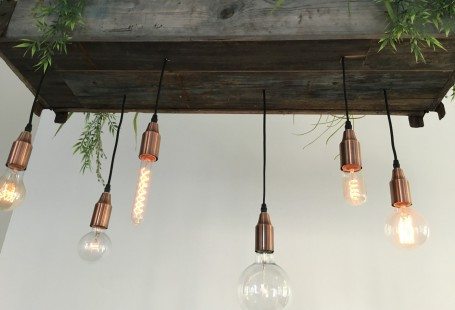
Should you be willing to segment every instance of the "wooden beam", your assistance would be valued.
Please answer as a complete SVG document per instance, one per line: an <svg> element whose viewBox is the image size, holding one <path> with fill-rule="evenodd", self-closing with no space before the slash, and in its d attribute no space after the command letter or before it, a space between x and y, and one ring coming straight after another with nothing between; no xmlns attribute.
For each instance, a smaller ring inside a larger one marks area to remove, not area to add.
<svg viewBox="0 0 455 310"><path fill-rule="evenodd" d="M446 113L445 107L443 103L442 102L436 107L435 112L437 112L439 120L443 119L445 117Z"/></svg>
<svg viewBox="0 0 455 310"><path fill-rule="evenodd" d="M147 0L125 1L114 1L103 0L89 2L85 11L85 23L83 29L74 34L75 41L181 41L226 40L238 41L251 40L291 40L354 39L380 39L386 25L386 13L383 5L371 0L348 1L344 0L334 0L321 2L320 0L286 0L281 8L277 8L274 0L259 1L255 0L193 0L177 1L173 0L151 1ZM8 39L15 40L25 37L37 37L35 22L30 14L31 10L36 4L36 0L23 0L18 2L16 11L13 16L11 29L7 33Z"/></svg>
<svg viewBox="0 0 455 310"><path fill-rule="evenodd" d="M0 37L4 36L8 27L9 23L15 8L17 2L14 0L4 0L0 2Z"/></svg>
<svg viewBox="0 0 455 310"><path fill-rule="evenodd" d="M419 128L424 127L424 115L411 115L407 118L409 119L409 123L412 128Z"/></svg>
<svg viewBox="0 0 455 310"><path fill-rule="evenodd" d="M54 122L60 124L65 124L69 117L69 113L67 112L55 112L55 117Z"/></svg>

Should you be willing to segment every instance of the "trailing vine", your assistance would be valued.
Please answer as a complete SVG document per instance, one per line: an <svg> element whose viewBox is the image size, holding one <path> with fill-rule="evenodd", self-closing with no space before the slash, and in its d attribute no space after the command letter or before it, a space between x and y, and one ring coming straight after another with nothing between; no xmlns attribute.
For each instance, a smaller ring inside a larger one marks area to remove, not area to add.
<svg viewBox="0 0 455 310"><path fill-rule="evenodd" d="M57 53L67 53L67 47L70 42L73 31L79 26L83 25L83 13L86 4L85 0L53 0L46 2L43 0L39 0L31 13L36 21L36 26L41 36L36 39L24 39L17 47L25 49L24 56L28 54L32 57L37 56L38 60L34 67L45 71L52 65L53 56Z"/></svg>
<svg viewBox="0 0 455 310"><path fill-rule="evenodd" d="M98 181L104 185L105 183L101 173L102 171L102 160L107 158L103 148L102 135L106 124L110 134L113 135L116 131L117 126L115 114L107 113L85 113L85 126L78 140L73 147L73 154L77 154L81 155L82 163L80 171L84 173L88 170L93 172L93 162L95 162L95 170Z"/></svg>

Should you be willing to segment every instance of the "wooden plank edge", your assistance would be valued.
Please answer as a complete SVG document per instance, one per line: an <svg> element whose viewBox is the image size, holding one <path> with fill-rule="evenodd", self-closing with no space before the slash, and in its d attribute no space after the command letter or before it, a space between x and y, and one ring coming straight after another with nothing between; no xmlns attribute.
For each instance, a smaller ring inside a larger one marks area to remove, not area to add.
<svg viewBox="0 0 455 310"><path fill-rule="evenodd" d="M443 100L449 91L455 84L455 69L451 74L436 98L433 101L428 108L429 111L433 111L437 112L437 109L439 105L441 105Z"/></svg>
<svg viewBox="0 0 455 310"><path fill-rule="evenodd" d="M207 109L168 109L164 108L159 110L159 113L168 114L261 114L262 110L259 109L255 110L248 109L244 110ZM344 115L345 111L341 109L332 111L322 110L296 110L270 109L266 112L269 114L293 114L314 115L325 114ZM95 113L99 112L114 113L119 113L121 109L97 109L76 107L72 108L56 108L52 110L56 113L68 112L81 113L86 112ZM350 112L354 115L386 115L386 110L369 111L353 110ZM399 111L392 111L391 114L400 116L418 115L418 112L414 110L401 110ZM125 112L153 113L153 109L132 109L126 108Z"/></svg>
<svg viewBox="0 0 455 310"><path fill-rule="evenodd" d="M15 0L3 0L0 4L0 37L3 37L6 33L12 16L16 6L17 1Z"/></svg>
<svg viewBox="0 0 455 310"><path fill-rule="evenodd" d="M34 96L36 90L35 89L29 82L17 67L11 62L9 60L4 54L0 48L0 58L4 60L7 65L20 80ZM34 113L38 116L40 116L42 110L48 107L49 106L46 101L41 95L36 103L40 106L34 108Z"/></svg>

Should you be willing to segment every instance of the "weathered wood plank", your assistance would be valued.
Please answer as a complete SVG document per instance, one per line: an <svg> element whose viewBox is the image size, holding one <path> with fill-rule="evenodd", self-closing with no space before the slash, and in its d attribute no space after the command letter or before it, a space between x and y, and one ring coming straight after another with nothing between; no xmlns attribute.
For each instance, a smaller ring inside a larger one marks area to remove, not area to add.
<svg viewBox="0 0 455 310"><path fill-rule="evenodd" d="M343 97L340 72L308 72L180 72L166 73L160 106L162 110L215 111L221 112L234 111L260 111L260 90L265 87L269 93L270 110L282 111L286 110L307 112L316 111L343 111ZM123 71L63 71L59 72L79 101L79 105L59 104L53 108L84 109L108 109L115 105L111 102L125 93L128 97L128 109L147 110L153 107L159 73L154 71ZM411 72L378 72L366 73L350 72L347 77L349 81L348 93L351 109L359 112L380 113L384 111L382 101L381 88L390 89L390 99L393 112L410 111L425 111L434 99L427 95L438 90L442 81L446 79L449 73L433 72L429 80L403 84L402 80L410 80L415 74Z"/></svg>
<svg viewBox="0 0 455 310"><path fill-rule="evenodd" d="M165 108L160 109L160 114L167 114L165 113L174 114L261 114L262 112L261 107L247 109L243 108L240 110L228 109L230 110L205 107L199 108L195 107L177 109ZM100 112L119 113L120 109L113 107L113 105L100 105L96 104L90 108L79 106L75 108L55 109L55 113L60 111L77 113L80 112L91 112L95 113ZM312 115L327 114L327 109L299 109L295 110L275 108L268 110L268 114L280 114L284 115L289 114L297 114ZM387 111L378 109L376 110L353 110L351 111L353 115L385 115ZM128 108L124 111L127 113L133 112L148 113L153 113L153 108L138 109L134 107L135 108ZM394 110L391 114L398 116L409 116L415 111L411 110ZM109 97L110 98L101 98L106 102L117 102L121 99ZM345 110L339 109L331 111L332 114L337 115L343 115ZM85 102L86 99L82 99L85 105L91 105ZM398 103L406 102L406 100L400 100Z"/></svg>
<svg viewBox="0 0 455 310"><path fill-rule="evenodd" d="M75 41L189 41L212 40L283 40L360 39L378 39L382 34L386 23L384 6L371 0L348 1L344 0L286 0L284 6L277 9L273 0L194 0L176 1L172 0L152 1L148 0L120 1L102 0L98 1L89 1L85 13L86 20L85 27L74 35ZM25 37L35 37L37 33L30 13L35 4L35 0L24 0L19 1L7 34L8 39L15 40Z"/></svg>
<svg viewBox="0 0 455 310"><path fill-rule="evenodd" d="M274 112L308 113L342 111L342 97L340 61L341 55L355 56L347 58L347 69L348 93L353 109L359 113L372 114L383 113L383 107L374 104L381 101L380 90L385 87L391 90L390 96L395 102L392 108L392 113L411 115L435 110L433 103L450 83L455 65L452 49L455 45L453 41L447 40L445 45L451 48L442 63L437 56L427 64L417 64L409 53L399 51L391 58L390 53L372 54L371 49L377 43L371 40L340 40L336 41L230 42L172 42L158 43L146 42L136 43L76 42L72 44L68 56L59 56L54 60L55 68L48 78L41 96L46 99L47 106L57 111L112 110L112 100L127 93L132 110L148 110L153 104L163 54L173 52L165 78L162 102L163 111L217 113L232 112L241 113L256 111L257 95L264 86L276 95ZM22 57L22 50L13 47L13 43L2 42L0 48L9 60L13 62L28 82L34 85L39 81L40 73L33 70L34 60ZM292 50L291 57L286 53L280 53L280 47L285 47L286 51Z"/></svg>
<svg viewBox="0 0 455 310"><path fill-rule="evenodd" d="M154 70L159 71L164 56L172 60L169 66L170 70L181 71L275 71L336 70L340 70L340 56L347 56L347 70L385 71L389 70L420 71L442 70L451 71L455 68L455 40L441 40L448 51L424 49L424 53L427 59L427 63L416 63L414 57L409 51L409 46L405 44L394 53L388 49L377 54L378 45L375 40L326 40L322 41L303 41L206 42L75 42L69 46L68 55L56 55L54 62L59 69L68 70ZM17 43L0 43L1 48L10 60L25 68L33 65L34 61L27 57L23 59L23 50L12 48Z"/></svg>
<svg viewBox="0 0 455 310"><path fill-rule="evenodd" d="M424 127L424 115L410 115L408 118L410 126L410 127L415 128L419 128Z"/></svg>
<svg viewBox="0 0 455 310"><path fill-rule="evenodd" d="M4 36L5 33L7 29L12 15L14 11L16 5L16 1L12 0L3 0L0 4L0 37Z"/></svg>

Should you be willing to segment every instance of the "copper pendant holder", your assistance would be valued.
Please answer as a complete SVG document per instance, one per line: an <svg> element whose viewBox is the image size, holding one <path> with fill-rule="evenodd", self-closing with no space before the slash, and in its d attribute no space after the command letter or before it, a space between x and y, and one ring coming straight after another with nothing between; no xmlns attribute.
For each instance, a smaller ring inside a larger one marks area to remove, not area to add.
<svg viewBox="0 0 455 310"><path fill-rule="evenodd" d="M266 212L261 212L259 218L258 224L256 225L255 232L255 253L268 253L270 254L274 252L274 229L271 222L269 214Z"/></svg>
<svg viewBox="0 0 455 310"><path fill-rule="evenodd" d="M161 139L159 131L158 122L153 121L148 124L147 130L143 133L139 155L139 159L142 160L152 161L154 162L158 160L160 145L160 141Z"/></svg>
<svg viewBox="0 0 455 310"><path fill-rule="evenodd" d="M95 205L90 225L93 228L108 229L110 217L112 209L111 200L111 194L108 192L103 192L99 200Z"/></svg>
<svg viewBox="0 0 455 310"><path fill-rule="evenodd" d="M392 178L389 184L390 184L391 204L394 207L399 208L404 207L408 207L412 205L412 201L409 183L405 176L404 171L400 168L397 167L393 169Z"/></svg>
<svg viewBox="0 0 455 310"><path fill-rule="evenodd" d="M31 154L32 150L32 146L31 142L32 138L31 132L27 131L23 131L19 136L14 142L11 148L7 161L6 166L13 170L22 171L26 170Z"/></svg>
<svg viewBox="0 0 455 310"><path fill-rule="evenodd" d="M343 172L356 172L362 169L361 155L360 144L356 137L355 133L353 129L345 129L343 134L343 138L340 144L340 167Z"/></svg>

